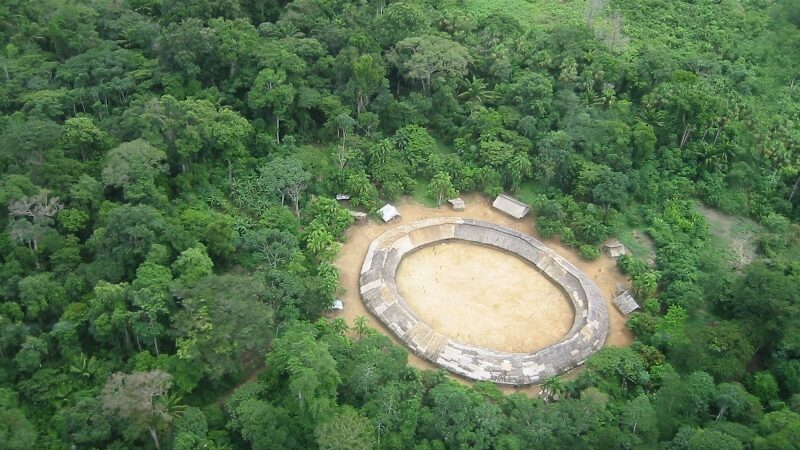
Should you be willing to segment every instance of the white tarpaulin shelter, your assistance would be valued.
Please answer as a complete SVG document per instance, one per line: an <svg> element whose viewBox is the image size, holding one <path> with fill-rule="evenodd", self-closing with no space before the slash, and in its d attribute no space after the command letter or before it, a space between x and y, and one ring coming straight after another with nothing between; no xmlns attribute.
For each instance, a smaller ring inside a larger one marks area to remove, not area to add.
<svg viewBox="0 0 800 450"><path fill-rule="evenodd" d="M381 216L384 222L389 222L400 217L399 210L398 212L397 208L390 204L386 204L386 205L379 209L378 212Z"/></svg>
<svg viewBox="0 0 800 450"><path fill-rule="evenodd" d="M500 194L495 200L492 205L495 208L510 215L515 218L519 219L527 215L530 210L530 206L504 194Z"/></svg>
<svg viewBox="0 0 800 450"><path fill-rule="evenodd" d="M335 299L333 306L330 308L333 310L343 310L344 308L343 302L339 299Z"/></svg>

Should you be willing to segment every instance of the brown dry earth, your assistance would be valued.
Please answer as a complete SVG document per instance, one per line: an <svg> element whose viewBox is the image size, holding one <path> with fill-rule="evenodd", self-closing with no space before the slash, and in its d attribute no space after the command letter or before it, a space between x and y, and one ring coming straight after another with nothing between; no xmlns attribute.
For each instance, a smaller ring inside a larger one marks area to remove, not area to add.
<svg viewBox="0 0 800 450"><path fill-rule="evenodd" d="M397 286L400 294L419 318L441 333L461 342L493 350L522 353L532 352L557 342L569 331L574 320L574 312L569 300L563 292L536 268L517 256L485 246L457 241L447 241L420 249L402 260L397 273Z"/></svg>
<svg viewBox="0 0 800 450"><path fill-rule="evenodd" d="M464 243L448 243L424 248L408 256L400 265L398 279L400 292L420 317L442 333L468 343L505 351L532 351L558 341L570 328L573 320L571 307L563 293L533 267L513 256L490 248ZM340 271L340 285L345 291L339 296L344 305L344 310L333 312L329 316L345 318L351 325L358 316L365 316L369 326L388 336L399 345L404 345L366 309L359 296L359 275L364 258L371 241L390 228L423 219L439 217L464 217L495 223L538 238L533 220L529 217L518 220L493 209L489 200L477 193L463 196L466 203L465 211L454 211L448 207L428 208L407 197L396 203L402 218L387 225L370 220L366 225L351 227L336 263ZM592 262L582 261L574 250L565 247L555 240L540 240L574 264L595 282L605 298L609 314L609 330L606 346L629 346L634 337L625 326L625 319L611 303L617 284L629 285L627 278L617 270L615 261L605 255ZM409 352L409 364L420 369L436 369L435 365ZM520 390L501 388L507 392L523 392L534 394L539 391L536 387Z"/></svg>

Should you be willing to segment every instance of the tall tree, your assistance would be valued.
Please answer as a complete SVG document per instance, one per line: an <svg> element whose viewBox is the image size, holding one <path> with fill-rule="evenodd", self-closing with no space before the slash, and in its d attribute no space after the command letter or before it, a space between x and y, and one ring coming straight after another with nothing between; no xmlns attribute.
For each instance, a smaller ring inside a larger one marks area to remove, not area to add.
<svg viewBox="0 0 800 450"><path fill-rule="evenodd" d="M172 375L156 370L148 372L135 372L128 374L117 372L110 377L103 387L101 397L104 411L109 414L125 421L130 432L135 433L148 432L157 450L161 450L161 444L158 435L158 428L171 422L172 418L168 413L163 402L171 386Z"/></svg>
<svg viewBox="0 0 800 450"><path fill-rule="evenodd" d="M450 177L447 173L441 172L437 172L431 180L429 187L429 194L437 200L437 205L441 206L446 200L457 197L458 192L454 187Z"/></svg>
<svg viewBox="0 0 800 450"><path fill-rule="evenodd" d="M436 79L449 80L454 81L467 73L467 66L472 60L467 49L460 44L445 38L431 35L426 35L407 38L399 42L389 56L390 61L398 67L407 78L420 81L424 91L428 91Z"/></svg>
<svg viewBox="0 0 800 450"><path fill-rule="evenodd" d="M164 163L166 156L165 152L156 148L146 141L140 139L124 143L108 152L102 175L103 181L106 186L111 186L122 189L124 199L136 203L149 201L164 202L164 194L156 185L157 178L168 170Z"/></svg>

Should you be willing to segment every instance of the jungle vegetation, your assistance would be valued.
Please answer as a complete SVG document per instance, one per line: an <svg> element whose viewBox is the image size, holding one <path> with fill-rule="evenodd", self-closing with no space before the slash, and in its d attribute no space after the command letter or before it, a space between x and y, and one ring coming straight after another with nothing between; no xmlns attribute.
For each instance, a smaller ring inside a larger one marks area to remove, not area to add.
<svg viewBox="0 0 800 450"><path fill-rule="evenodd" d="M800 447L800 40L800 10L795 0L3 0L0 8L0 446L9 449L530 449L534 448L791 449ZM352 218L333 198L339 191L352 195L352 206L368 212L405 194L436 204L458 191L495 194L505 191L533 204L537 229L594 259L601 241L636 229L654 242L654 254L621 258L642 307L628 322L638 339L628 348L606 348L591 358L575 380L548 379L539 398L503 394L492 384L458 384L441 371L420 371L407 365L407 352L364 324L322 318L339 290L335 258ZM739 259L698 210L698 204L752 221L753 256Z"/></svg>

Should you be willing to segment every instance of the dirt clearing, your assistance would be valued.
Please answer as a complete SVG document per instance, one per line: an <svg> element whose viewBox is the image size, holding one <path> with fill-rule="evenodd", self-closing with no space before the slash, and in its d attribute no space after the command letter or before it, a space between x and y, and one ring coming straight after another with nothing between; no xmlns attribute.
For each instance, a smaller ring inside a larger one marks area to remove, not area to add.
<svg viewBox="0 0 800 450"><path fill-rule="evenodd" d="M398 291L419 318L441 333L461 342L493 350L522 353L532 352L557 342L569 331L574 320L574 312L569 300L561 289L529 263L518 256L477 244L455 241L449 241L425 247L405 257L400 264L397 274Z"/></svg>
<svg viewBox="0 0 800 450"><path fill-rule="evenodd" d="M371 241L390 228L423 219L438 217L463 217L491 222L536 237L534 223L530 216L520 220L514 219L491 208L491 201L478 194L463 195L466 205L465 211L453 211L449 207L428 208L406 197L396 203L402 218L389 224L378 223L372 220L365 225L352 227L348 232L347 239L335 264L340 270L340 284L345 292L339 296L344 305L344 310L332 312L330 316L345 318L351 326L358 316L366 317L369 326L391 337L396 344L402 345L391 332L372 316L361 301L358 284L361 267ZM609 331L606 345L626 346L631 343L633 336L625 326L625 319L616 309L611 302L617 283L629 285L626 277L618 271L615 261L603 254L597 261L588 262L580 259L576 252L563 246L555 240L541 240L547 245L575 265L595 282L606 300L609 316ZM493 339L501 341L497 345L514 345L513 341L519 340L519 335L536 335L537 331L545 328L558 329L563 318L536 317L536 324L529 324L521 328L515 328L499 322L480 326L481 332L472 331L485 321L482 310L463 308L465 316L458 320L467 320L468 328L461 331L473 334L473 339ZM409 364L421 369L436 369L433 364L409 352ZM471 256L462 263L467 265L471 260L478 269L487 266ZM458 309L458 300L454 294L451 300L455 306L448 309ZM506 263L511 256L501 253ZM503 388L507 393L514 388ZM440 282L447 282L440 276Z"/></svg>

